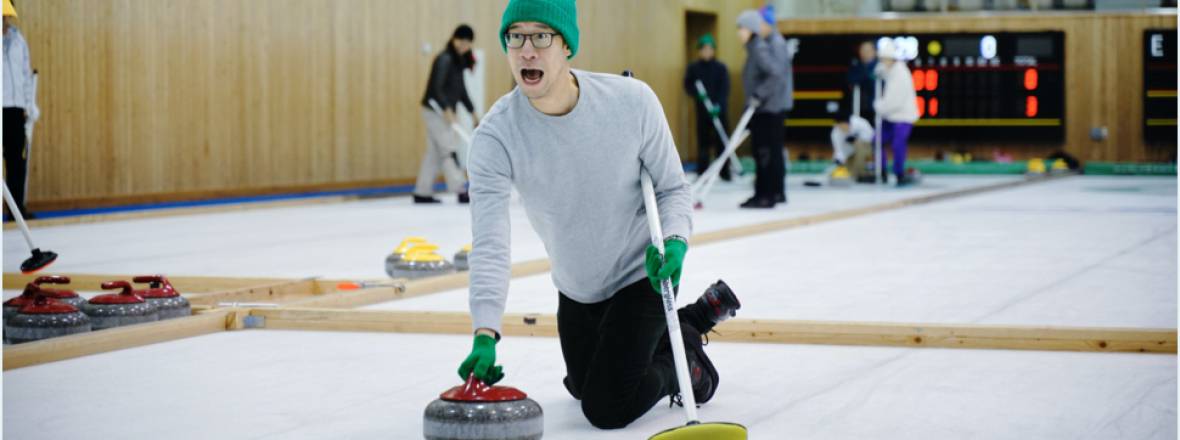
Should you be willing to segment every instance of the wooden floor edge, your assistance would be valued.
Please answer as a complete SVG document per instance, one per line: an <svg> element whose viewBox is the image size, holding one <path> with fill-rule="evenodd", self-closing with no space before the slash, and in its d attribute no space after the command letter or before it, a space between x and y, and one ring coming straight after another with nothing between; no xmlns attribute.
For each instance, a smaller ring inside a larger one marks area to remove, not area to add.
<svg viewBox="0 0 1180 440"><path fill-rule="evenodd" d="M717 327L709 340L716 341L762 343L876 346L923 348L950 348L1175 354L1177 350L1177 329L993 325L917 323L805 321L748 319L732 319ZM252 309L249 314L260 318L262 328L295 330L454 334L470 335L472 330L470 318L466 312L435 312L309 308ZM550 314L505 314L501 331L504 336L557 336L556 317Z"/></svg>
<svg viewBox="0 0 1180 440"><path fill-rule="evenodd" d="M96 354L103 353L220 332L235 327L235 322L240 320L238 314L244 313L227 310L214 310L187 317L130 326L108 329L14 345L3 346L3 371Z"/></svg>

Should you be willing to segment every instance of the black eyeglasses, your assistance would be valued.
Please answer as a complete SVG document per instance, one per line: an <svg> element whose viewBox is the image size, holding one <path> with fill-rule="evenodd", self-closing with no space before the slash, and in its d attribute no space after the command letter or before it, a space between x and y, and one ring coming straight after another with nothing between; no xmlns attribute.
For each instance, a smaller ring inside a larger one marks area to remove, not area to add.
<svg viewBox="0 0 1180 440"><path fill-rule="evenodd" d="M544 49L550 47L554 41L553 37L559 35L558 33L552 33L546 32L529 34L511 33L504 33L504 39L508 48L517 49L522 48L526 40L530 40L535 49Z"/></svg>

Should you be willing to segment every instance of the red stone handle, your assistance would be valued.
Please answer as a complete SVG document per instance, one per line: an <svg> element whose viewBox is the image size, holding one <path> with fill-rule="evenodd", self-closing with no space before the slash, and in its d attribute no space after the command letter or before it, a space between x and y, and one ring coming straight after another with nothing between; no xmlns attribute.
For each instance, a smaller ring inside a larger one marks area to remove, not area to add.
<svg viewBox="0 0 1180 440"><path fill-rule="evenodd" d="M33 284L38 286L41 284L69 284L71 281L69 277L63 276L40 276L34 280Z"/></svg>
<svg viewBox="0 0 1180 440"><path fill-rule="evenodd" d="M104 290L122 289L120 294L127 295L132 295L132 287L129 282L120 280L121 281L111 281L105 282L101 284L101 288Z"/></svg>
<svg viewBox="0 0 1180 440"><path fill-rule="evenodd" d="M165 276L157 274L158 275L151 275L137 276L132 279L136 283L149 283L151 288L162 288L169 291L173 291L175 290Z"/></svg>

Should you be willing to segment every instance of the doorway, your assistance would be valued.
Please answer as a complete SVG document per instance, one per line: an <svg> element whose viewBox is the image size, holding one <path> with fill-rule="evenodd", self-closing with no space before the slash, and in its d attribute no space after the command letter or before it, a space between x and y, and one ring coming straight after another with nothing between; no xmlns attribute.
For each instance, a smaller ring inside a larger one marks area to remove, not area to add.
<svg viewBox="0 0 1180 440"><path fill-rule="evenodd" d="M707 32L717 36L717 13L693 11L685 11L685 68L697 59L697 40ZM680 138L687 140L683 151L688 152L681 157L687 162L695 164L697 157L697 150L695 98L685 93L681 93L683 105L682 104ZM697 170L698 173L704 170Z"/></svg>

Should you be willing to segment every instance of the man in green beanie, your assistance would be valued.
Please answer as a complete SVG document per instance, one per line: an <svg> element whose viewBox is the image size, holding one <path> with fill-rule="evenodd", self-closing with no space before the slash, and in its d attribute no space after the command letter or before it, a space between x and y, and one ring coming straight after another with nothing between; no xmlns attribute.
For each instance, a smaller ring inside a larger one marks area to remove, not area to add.
<svg viewBox="0 0 1180 440"><path fill-rule="evenodd" d="M729 130L726 120L726 109L730 88L729 73L726 65L715 59L716 42L711 34L705 34L698 39L698 60L689 65L684 76L684 90L691 96L696 97L696 116L698 149L697 166L697 173L702 174L712 161L714 150L719 156L724 150L725 146L713 123L713 119L717 118L723 130ZM724 181L731 181L729 160L721 169L719 176ZM704 94L695 85L700 82L704 90ZM711 102L711 108L705 105L706 98Z"/></svg>
<svg viewBox="0 0 1180 440"><path fill-rule="evenodd" d="M663 397L679 393L660 296L654 286L662 278L678 282L691 230L691 197L660 101L645 83L627 77L571 69L570 60L577 54L579 37L574 0L510 0L498 34L517 87L494 103L473 135L469 163L473 245L470 255L470 309L476 336L472 350L459 367L460 378L472 374L489 384L502 379L503 371L494 361L510 281L510 202L512 188L517 190L530 222L543 241L552 265L552 279L559 293L558 328L566 368L565 387L578 400L589 422L599 428L621 428L638 418ZM710 400L719 377L702 348L700 336L738 309L737 299L722 282L710 288L696 303L680 310L695 396L700 403ZM649 238L639 181L642 168L652 176L665 232L666 258L663 262L648 246Z"/></svg>

